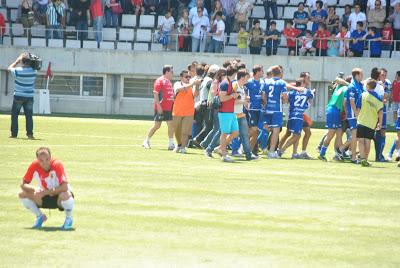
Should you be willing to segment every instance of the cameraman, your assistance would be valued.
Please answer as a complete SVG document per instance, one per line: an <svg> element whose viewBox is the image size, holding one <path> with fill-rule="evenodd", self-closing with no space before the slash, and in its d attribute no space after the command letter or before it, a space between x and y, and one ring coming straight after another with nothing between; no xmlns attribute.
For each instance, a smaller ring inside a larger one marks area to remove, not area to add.
<svg viewBox="0 0 400 268"><path fill-rule="evenodd" d="M16 61L9 66L8 69L15 78L15 86L13 103L11 113L11 134L10 138L16 138L18 134L18 117L22 106L23 107L26 120L26 134L29 139L34 139L33 134L33 122L32 115L33 111L34 91L35 82L37 73L32 67L32 62L30 59L29 54L23 52L16 60ZM21 66L17 67L20 63Z"/></svg>

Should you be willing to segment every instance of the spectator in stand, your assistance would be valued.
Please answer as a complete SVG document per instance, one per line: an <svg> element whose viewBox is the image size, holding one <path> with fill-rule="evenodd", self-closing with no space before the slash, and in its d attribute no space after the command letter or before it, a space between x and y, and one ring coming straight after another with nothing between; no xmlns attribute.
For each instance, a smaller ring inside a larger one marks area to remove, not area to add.
<svg viewBox="0 0 400 268"><path fill-rule="evenodd" d="M45 25L46 23L46 15L47 7L49 3L49 0L35 0L33 3L33 8L36 19L39 23Z"/></svg>
<svg viewBox="0 0 400 268"><path fill-rule="evenodd" d="M382 49L391 51L393 38L393 31L391 23L389 21L385 21L384 27L382 30Z"/></svg>
<svg viewBox="0 0 400 268"><path fill-rule="evenodd" d="M266 41L266 55L268 56L272 55L276 55L279 43L280 32L276 29L276 23L275 21L271 21L270 24L270 29L265 32L264 38Z"/></svg>
<svg viewBox="0 0 400 268"><path fill-rule="evenodd" d="M305 7L303 2L302 2L298 4L298 10L294 12L294 16L293 20L295 24L295 28L301 30L303 35L304 33L305 35L305 31L307 28L307 24L309 20L309 14L304 9Z"/></svg>
<svg viewBox="0 0 400 268"><path fill-rule="evenodd" d="M90 24L90 11L89 13L90 5L90 1L88 0L72 0L70 8L71 14L71 23L76 26L75 27L77 32L78 32L78 36L79 40L83 40L87 39L88 33L87 34L88 28Z"/></svg>
<svg viewBox="0 0 400 268"><path fill-rule="evenodd" d="M302 56L307 56L308 54L311 56L313 56L316 50L313 46L313 42L314 40L312 34L310 30L306 30L306 32L305 36L300 37L299 42L300 40L301 45L300 52Z"/></svg>
<svg viewBox="0 0 400 268"><path fill-rule="evenodd" d="M270 16L270 8L272 12L272 17L273 19L277 19L278 18L277 13L277 0L263 0L264 9L265 13L265 19L267 19L269 21L271 19Z"/></svg>
<svg viewBox="0 0 400 268"><path fill-rule="evenodd" d="M398 41L400 41L400 2L396 2L395 7L393 14L388 17L388 20L393 23L393 40ZM396 51L399 50L400 50L400 42L396 42L396 44L394 48Z"/></svg>
<svg viewBox="0 0 400 268"><path fill-rule="evenodd" d="M197 0L196 2L196 6L192 7L189 12L189 20L191 24L193 19L196 16L198 16L198 9L202 9L203 11L202 15L208 17L208 13L207 9L203 6L203 1L201 0Z"/></svg>
<svg viewBox="0 0 400 268"><path fill-rule="evenodd" d="M48 5L46 13L47 17L46 26L47 24L46 38L51 39L55 38L56 39L62 39L63 37L63 29L65 26L65 8L64 3L61 2L61 0L53 0L53 2Z"/></svg>
<svg viewBox="0 0 400 268"><path fill-rule="evenodd" d="M367 4L367 8L368 12L366 13L368 13L372 10L376 8L376 2L378 1L374 0L368 0ZM383 8L386 12L386 0L380 1L381 3L381 7L378 8Z"/></svg>
<svg viewBox="0 0 400 268"><path fill-rule="evenodd" d="M32 0L22 0L21 5L21 22L25 30L24 33L25 36L27 36L27 29L29 29L33 26L34 22L34 17L33 4Z"/></svg>
<svg viewBox="0 0 400 268"><path fill-rule="evenodd" d="M248 19L250 15L252 9L252 5L248 2L245 0L239 0L236 5L235 8L235 25L234 29L237 30L238 30L240 25L242 24L247 25Z"/></svg>
<svg viewBox="0 0 400 268"><path fill-rule="evenodd" d="M142 14L145 14L144 1L142 0L131 0L131 4L133 8L134 12L135 15L138 16Z"/></svg>
<svg viewBox="0 0 400 268"><path fill-rule="evenodd" d="M215 14L219 11L221 11L223 14L222 19L225 20L226 18L226 14L225 10L222 5L221 1L217 0L214 3L214 8L210 14L210 19L211 21L215 19Z"/></svg>
<svg viewBox="0 0 400 268"><path fill-rule="evenodd" d="M316 40L316 56L327 56L327 43L329 36L330 38L330 33L331 32L327 31L326 26L324 23L320 23L319 26L318 30L315 34L314 37Z"/></svg>
<svg viewBox="0 0 400 268"><path fill-rule="evenodd" d="M222 12L220 11L216 13L216 18L214 22L213 27L215 27L215 33L214 31L212 35L213 51L211 52L216 53L222 53L222 52L224 41L225 24L223 20L222 19Z"/></svg>
<svg viewBox="0 0 400 268"><path fill-rule="evenodd" d="M246 30L244 25L241 25L238 33L237 40L237 45L239 54L247 54L247 50L248 46L247 42L249 37L249 34Z"/></svg>
<svg viewBox="0 0 400 268"><path fill-rule="evenodd" d="M159 0L144 0L144 4L145 12L146 15L156 15L158 14L158 10Z"/></svg>
<svg viewBox="0 0 400 268"><path fill-rule="evenodd" d="M5 33L6 28L5 27L5 19L2 13L0 13L0 45L4 44L3 43L3 37Z"/></svg>
<svg viewBox="0 0 400 268"><path fill-rule="evenodd" d="M92 0L90 8L93 24L93 29L95 33L96 40L99 44L102 40L103 18L103 15L104 5L102 0Z"/></svg>
<svg viewBox="0 0 400 268"><path fill-rule="evenodd" d="M336 13L336 11L334 6L330 6L328 9L328 16L326 19L326 25L327 29L331 34L332 32L336 33L338 32L340 20L339 16Z"/></svg>
<svg viewBox="0 0 400 268"><path fill-rule="evenodd" d="M236 0L220 0L226 17L225 20L226 26L226 30L225 30L228 37L227 36L227 41L229 41L229 37L231 32L233 29L235 12L234 11L236 4Z"/></svg>
<svg viewBox="0 0 400 268"><path fill-rule="evenodd" d="M112 27L117 28L118 26L118 17L122 12L121 6L120 5L119 0L106 0L104 9L106 21L106 27Z"/></svg>
<svg viewBox="0 0 400 268"><path fill-rule="evenodd" d="M345 24L344 23L341 27L341 31L336 35L336 38L340 41L339 44L339 56L342 57L346 56L347 52L348 54L349 46L349 39L351 35L349 30L348 32L348 26Z"/></svg>
<svg viewBox="0 0 400 268"><path fill-rule="evenodd" d="M354 6L354 12L350 14L348 21L349 30L351 33L357 29L357 24L358 22L362 22L365 28L366 22L366 17L365 13L361 12L360 5L361 4L356 3Z"/></svg>
<svg viewBox="0 0 400 268"><path fill-rule="evenodd" d="M306 2L306 6L307 5L310 15L313 10L317 9L317 4L318 0L307 0ZM327 0L323 0L321 1L323 6L322 7L322 8L326 8L327 4Z"/></svg>
<svg viewBox="0 0 400 268"><path fill-rule="evenodd" d="M205 47L207 35L210 29L210 25L209 18L203 14L204 10L203 8L199 7L197 9L197 15L192 18L192 26L193 30L192 35L192 52L203 52L205 51Z"/></svg>
<svg viewBox="0 0 400 268"><path fill-rule="evenodd" d="M292 56L297 55L297 37L302 33L299 29L293 28L293 21L289 20L288 20L286 24L286 28L282 32L285 37L287 41L288 53L288 55Z"/></svg>
<svg viewBox="0 0 400 268"><path fill-rule="evenodd" d="M323 8L323 2L321 1L317 1L316 4L316 9L311 12L311 21L313 22L312 27L312 32L315 33L318 29L320 23L325 23L325 21L328 16L328 15L325 9L321 9Z"/></svg>
<svg viewBox="0 0 400 268"><path fill-rule="evenodd" d="M182 10L181 16L178 21L177 26L177 30L179 35L178 39L179 45L179 51L187 52L191 51L191 42L190 29L190 25L188 15L189 15L188 11L186 9Z"/></svg>
<svg viewBox="0 0 400 268"><path fill-rule="evenodd" d="M364 43L363 38L366 34L367 33L363 30L364 28L363 22L359 21L358 23L357 21L357 29L351 33L352 44L350 47L350 55L348 56L358 57L362 57L363 55L364 48L365 44Z"/></svg>
<svg viewBox="0 0 400 268"><path fill-rule="evenodd" d="M381 31L383 27L386 16L386 10L383 8L382 7L381 0L376 0L375 3L375 8L370 10L368 13L368 27L373 27L377 28L378 32L382 32Z"/></svg>
<svg viewBox="0 0 400 268"><path fill-rule="evenodd" d="M364 39L368 41L370 53L370 57L375 58L380 58L381 56L382 49L381 40L381 36L378 30L374 27L370 27L368 30L368 32L365 36Z"/></svg>
<svg viewBox="0 0 400 268"><path fill-rule="evenodd" d="M165 50L169 50L171 32L175 30L175 21L173 17L172 16L171 11L167 11L164 16L161 17L159 23L160 30L161 34L165 36L166 40L164 44L163 45L163 49Z"/></svg>
<svg viewBox="0 0 400 268"><path fill-rule="evenodd" d="M257 19L256 18L253 22L253 28L250 30L249 35L249 39L250 41L249 46L250 50L250 54L255 54L259 55L261 51L261 46L262 48L264 38L264 34L263 30L260 26L260 21Z"/></svg>
<svg viewBox="0 0 400 268"><path fill-rule="evenodd" d="M341 29L342 25L344 25L348 26L348 21L350 16L352 12L351 11L351 6L346 4L345 9L344 13L340 19L340 27Z"/></svg>
<svg viewBox="0 0 400 268"><path fill-rule="evenodd" d="M336 39L336 35L335 33L331 33L330 40L329 38L328 43L327 56L331 57L335 57L339 56L339 52L340 42Z"/></svg>

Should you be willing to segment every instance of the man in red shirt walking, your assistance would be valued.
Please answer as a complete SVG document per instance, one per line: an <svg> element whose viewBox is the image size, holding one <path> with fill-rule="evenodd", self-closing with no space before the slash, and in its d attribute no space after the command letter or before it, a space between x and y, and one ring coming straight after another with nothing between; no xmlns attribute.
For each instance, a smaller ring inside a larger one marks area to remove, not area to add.
<svg viewBox="0 0 400 268"><path fill-rule="evenodd" d="M161 126L162 121L166 121L168 128L168 133L169 141L168 150L174 150L175 146L173 140L174 129L173 124L172 110L174 102L174 93L171 81L173 77L173 65L165 65L163 68L163 75L155 80L153 93L154 95L154 125L150 129L146 138L143 143L143 147L147 149L151 149L150 143L150 139L154 134Z"/></svg>
<svg viewBox="0 0 400 268"><path fill-rule="evenodd" d="M288 53L289 56L295 56L297 53L297 43L296 39L302 32L301 30L294 28L293 27L293 22L294 21L291 20L287 21L286 27L282 32L285 37L287 41L287 46L289 50Z"/></svg>

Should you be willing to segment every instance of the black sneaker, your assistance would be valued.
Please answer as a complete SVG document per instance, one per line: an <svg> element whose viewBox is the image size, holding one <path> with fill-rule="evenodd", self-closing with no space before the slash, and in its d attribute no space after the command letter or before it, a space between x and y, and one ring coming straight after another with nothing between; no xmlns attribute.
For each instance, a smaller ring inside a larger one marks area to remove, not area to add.
<svg viewBox="0 0 400 268"><path fill-rule="evenodd" d="M35 137L32 135L27 135L27 138L31 140L35 140Z"/></svg>
<svg viewBox="0 0 400 268"><path fill-rule="evenodd" d="M204 155L208 157L209 158L213 158L212 153L206 150L204 151Z"/></svg>

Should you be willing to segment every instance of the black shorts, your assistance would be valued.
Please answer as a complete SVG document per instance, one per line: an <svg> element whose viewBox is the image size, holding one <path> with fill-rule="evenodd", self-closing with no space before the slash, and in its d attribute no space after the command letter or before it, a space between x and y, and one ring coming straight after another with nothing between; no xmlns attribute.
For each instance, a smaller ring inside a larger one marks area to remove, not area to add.
<svg viewBox="0 0 400 268"><path fill-rule="evenodd" d="M58 200L59 195L52 196L48 195L47 195L42 198L42 205L39 207L43 208L54 209L59 209L60 211L64 211L64 208L58 206L57 202ZM74 198L74 194L71 192L72 197Z"/></svg>
<svg viewBox="0 0 400 268"><path fill-rule="evenodd" d="M373 139L375 134L375 130L362 125L358 125L357 128L357 138L362 138L371 139L371 140Z"/></svg>
<svg viewBox="0 0 400 268"><path fill-rule="evenodd" d="M163 112L160 116L155 110L154 117L154 121L160 122L165 121L172 121L173 117L172 116L172 111L163 111Z"/></svg>
<svg viewBox="0 0 400 268"><path fill-rule="evenodd" d="M297 53L297 48L295 47L288 47L288 55L290 56L291 51L293 51L295 55L299 53Z"/></svg>
<svg viewBox="0 0 400 268"><path fill-rule="evenodd" d="M363 57L363 51L359 51L351 50L352 54L353 52L353 57Z"/></svg>

